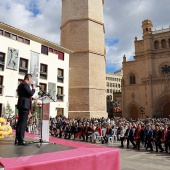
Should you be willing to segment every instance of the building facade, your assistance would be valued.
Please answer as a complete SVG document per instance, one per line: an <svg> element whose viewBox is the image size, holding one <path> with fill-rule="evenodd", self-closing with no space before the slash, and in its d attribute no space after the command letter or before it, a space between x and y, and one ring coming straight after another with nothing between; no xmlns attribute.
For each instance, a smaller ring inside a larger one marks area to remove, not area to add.
<svg viewBox="0 0 170 170"><path fill-rule="evenodd" d="M139 117L169 117L170 113L170 28L152 31L152 24L151 20L144 20L142 23L143 35L143 39L138 41L136 36L135 39L135 55L133 61L126 61L125 55L123 58L123 74L122 93L123 115L125 117L130 117L136 119Z"/></svg>
<svg viewBox="0 0 170 170"><path fill-rule="evenodd" d="M104 0L62 0L62 12L61 35L61 45L66 48L75 52L70 55L70 69L69 96L69 116L74 117L88 117L86 118L95 117L107 117L106 109L105 86L105 52L104 35L105 29L104 31L103 10Z"/></svg>
<svg viewBox="0 0 170 170"><path fill-rule="evenodd" d="M122 70L120 70L114 73L106 73L106 93L107 97L108 95L110 96L111 94L113 100L113 93L116 92L121 92L121 82L123 75Z"/></svg>
<svg viewBox="0 0 170 170"><path fill-rule="evenodd" d="M14 112L14 115L17 111L16 107L18 97L16 90L19 84L23 80L25 73L31 73L36 84L41 86L42 90L49 93L55 101L50 103L49 111L51 116L61 115L68 116L68 99L69 65L69 55L70 51L53 43L23 31L10 26L0 22L0 115L4 114L5 108L8 102ZM39 88L37 88L34 97L38 97Z"/></svg>
<svg viewBox="0 0 170 170"><path fill-rule="evenodd" d="M107 106L107 110L109 117L118 116L121 114L115 114L117 113L115 112L120 113L120 108L119 110L117 109L122 107L121 104L121 84L123 73L123 71L121 70L119 70L113 73L106 73L106 96Z"/></svg>

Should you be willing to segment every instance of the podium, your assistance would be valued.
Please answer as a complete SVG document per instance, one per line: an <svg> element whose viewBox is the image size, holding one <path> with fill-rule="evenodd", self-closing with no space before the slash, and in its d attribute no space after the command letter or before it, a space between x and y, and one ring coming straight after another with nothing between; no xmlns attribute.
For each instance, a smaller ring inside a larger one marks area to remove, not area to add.
<svg viewBox="0 0 170 170"><path fill-rule="evenodd" d="M47 97L45 96L40 98L37 100L41 100L42 102L42 108L40 114L40 120L41 122L42 120L41 125L40 129L41 127L41 131L40 133L42 134L40 134L42 138L42 141L47 142L49 142L49 121L50 113L49 115L50 111L50 102L53 102Z"/></svg>

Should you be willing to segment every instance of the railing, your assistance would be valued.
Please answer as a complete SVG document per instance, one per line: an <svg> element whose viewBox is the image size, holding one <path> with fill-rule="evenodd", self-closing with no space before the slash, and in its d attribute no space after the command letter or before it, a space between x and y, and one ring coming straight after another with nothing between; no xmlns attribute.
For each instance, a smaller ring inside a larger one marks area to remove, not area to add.
<svg viewBox="0 0 170 170"><path fill-rule="evenodd" d="M155 31L152 31L152 34L156 34L166 32L170 31L170 27L165 29L162 28L161 30L156 30L155 28Z"/></svg>

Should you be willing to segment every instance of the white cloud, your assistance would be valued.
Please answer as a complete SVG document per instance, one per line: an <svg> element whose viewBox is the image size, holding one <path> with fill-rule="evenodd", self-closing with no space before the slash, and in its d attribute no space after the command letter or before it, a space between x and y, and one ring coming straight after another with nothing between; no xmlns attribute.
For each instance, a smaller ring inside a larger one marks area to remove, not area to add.
<svg viewBox="0 0 170 170"><path fill-rule="evenodd" d="M119 69L121 66L122 58L124 54L127 56L127 59L132 58L134 51L134 37L137 36L140 40L142 36L142 30L141 25L143 20L147 19L151 19L153 24L154 28L161 29L162 27L167 28L170 24L169 18L170 14L170 5L169 0L109 0L105 0L104 10L105 30L106 32L105 37L111 39L119 39L119 42L113 46L109 45L106 46L107 52L107 67L113 66L113 69ZM48 40L56 43L60 43L60 36L61 14L61 0L0 0L0 20L8 24L31 33Z"/></svg>
<svg viewBox="0 0 170 170"><path fill-rule="evenodd" d="M3 11L0 15L1 22L11 25L17 28L21 29L30 33L46 39L48 40L59 44L60 42L60 33L61 13L61 1L59 0L3 0L0 4L1 5L0 10ZM34 12L37 12L38 10L38 15L34 15Z"/></svg>
<svg viewBox="0 0 170 170"><path fill-rule="evenodd" d="M114 46L115 47L109 46L107 48L107 55L106 57L107 61L107 65L110 66L111 64L119 69L121 66L122 58L124 54L126 55L127 59L132 59L132 58L134 51L134 39L136 35L140 40L142 37L142 31L141 24L142 26L142 21L146 19L151 19L153 24L153 28L161 29L162 27L166 28L169 27L170 21L169 22L170 10L170 5L169 0L161 0L163 1L157 0L121 0L105 0L104 13L105 24L105 28L106 32L105 37L114 39L118 38L120 40L119 43ZM114 62L116 61L117 63Z"/></svg>

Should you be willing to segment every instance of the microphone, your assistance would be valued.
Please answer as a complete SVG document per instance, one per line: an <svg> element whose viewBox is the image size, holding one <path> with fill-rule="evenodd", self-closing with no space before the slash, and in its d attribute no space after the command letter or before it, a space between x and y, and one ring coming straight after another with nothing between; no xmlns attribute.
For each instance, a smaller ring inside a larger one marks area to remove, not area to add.
<svg viewBox="0 0 170 170"><path fill-rule="evenodd" d="M40 88L42 86L39 85L37 85L35 86Z"/></svg>

